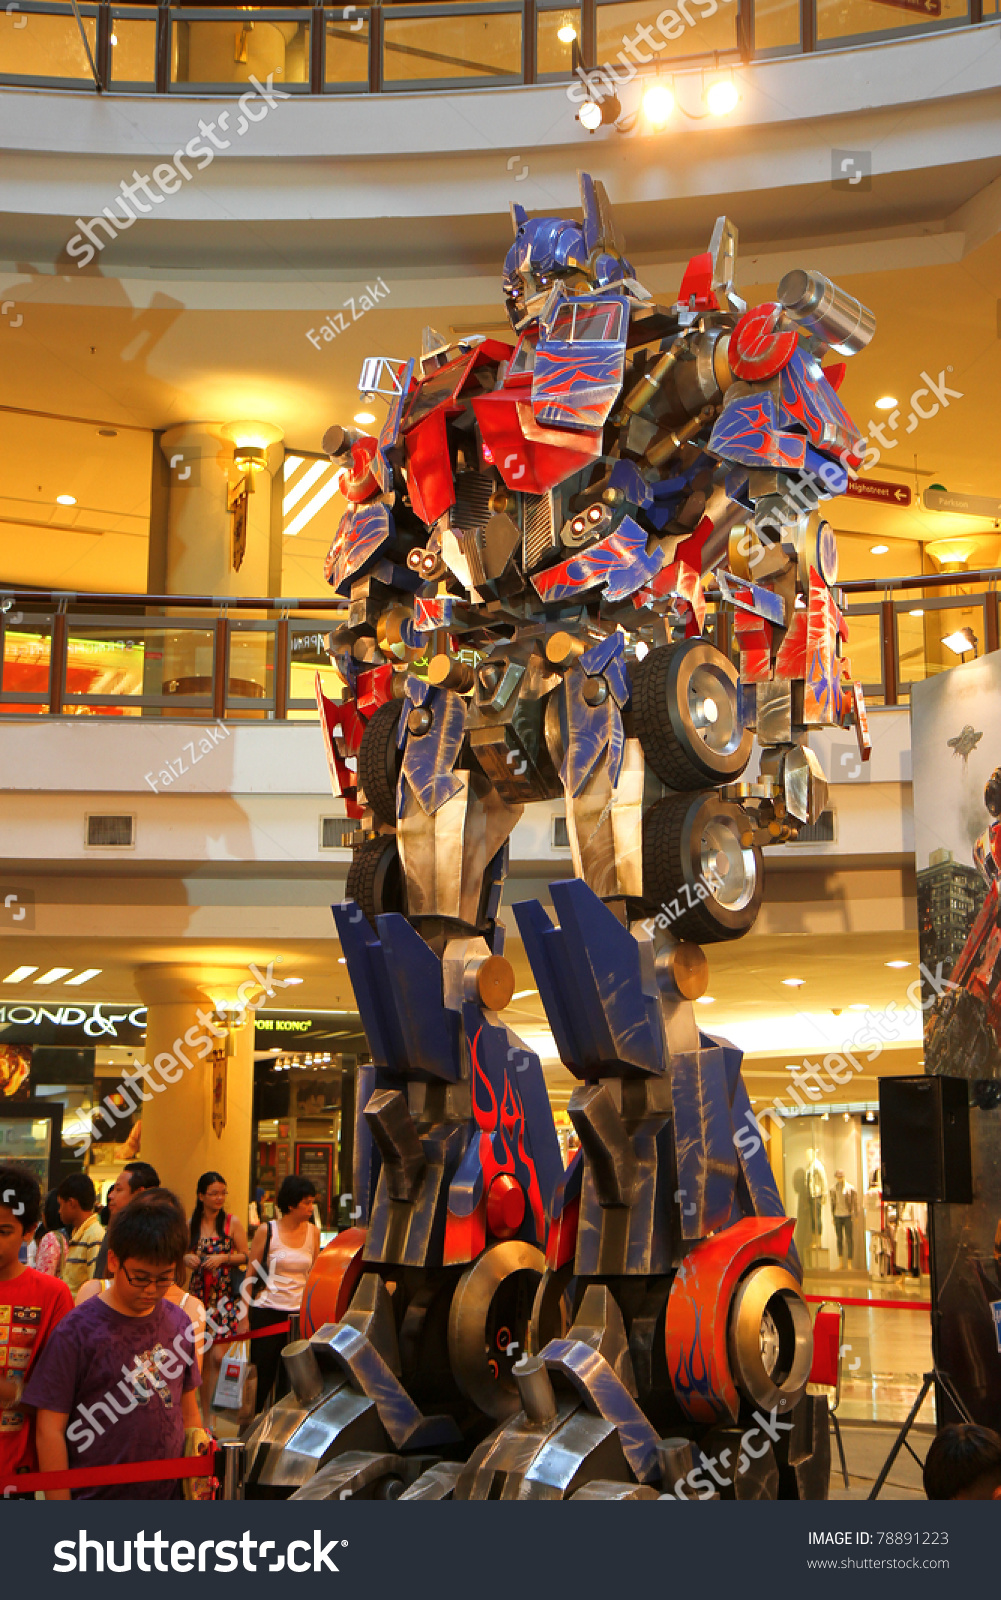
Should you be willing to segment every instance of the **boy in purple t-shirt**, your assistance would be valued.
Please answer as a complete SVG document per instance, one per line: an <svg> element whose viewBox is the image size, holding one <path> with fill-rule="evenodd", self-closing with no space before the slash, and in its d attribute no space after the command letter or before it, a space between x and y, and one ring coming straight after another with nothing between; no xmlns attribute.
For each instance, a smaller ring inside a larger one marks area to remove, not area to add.
<svg viewBox="0 0 1001 1600"><path fill-rule="evenodd" d="M23 1404L36 1408L36 1444L40 1471L178 1458L185 1453L185 1431L202 1428L197 1399L199 1379L188 1316L164 1298L187 1248L187 1230L178 1201L162 1189L129 1204L113 1217L108 1236L109 1287L68 1314L53 1334L37 1362L23 1394ZM179 1481L158 1481L76 1489L76 1499L172 1499L180 1496ZM48 1499L69 1499L70 1492L47 1491Z"/></svg>

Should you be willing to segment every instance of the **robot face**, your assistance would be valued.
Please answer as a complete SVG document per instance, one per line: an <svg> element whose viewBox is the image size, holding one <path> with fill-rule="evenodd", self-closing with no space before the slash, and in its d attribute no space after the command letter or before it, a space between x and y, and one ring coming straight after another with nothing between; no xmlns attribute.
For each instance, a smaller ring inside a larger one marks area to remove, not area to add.
<svg viewBox="0 0 1001 1600"><path fill-rule="evenodd" d="M553 218L526 219L518 216L516 237L506 256L502 282L512 325L518 330L538 314L554 284L561 281L570 294L594 292L633 275L633 269L627 261L604 251L588 253L582 227L572 221Z"/></svg>

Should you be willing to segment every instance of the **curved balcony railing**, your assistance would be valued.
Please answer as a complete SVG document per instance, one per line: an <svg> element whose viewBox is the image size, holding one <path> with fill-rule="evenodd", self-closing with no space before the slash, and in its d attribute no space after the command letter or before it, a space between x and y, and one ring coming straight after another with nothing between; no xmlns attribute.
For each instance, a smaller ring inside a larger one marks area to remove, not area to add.
<svg viewBox="0 0 1001 1600"><path fill-rule="evenodd" d="M699 64L726 65L903 38L989 22L1001 15L1001 0L676 0L668 7L656 0L418 0L414 3L265 8L45 0L11 0L0 12L0 84L127 94L240 95L257 79L298 95L390 92L558 82L604 66L621 78L655 62L666 70Z"/></svg>
<svg viewBox="0 0 1001 1600"><path fill-rule="evenodd" d="M330 697L339 699L344 686L325 649L325 634L345 614L345 602L336 598L239 597L221 603L218 597L66 592L4 586L0 588L0 717L47 714L276 721L317 719L314 685L317 670ZM849 626L852 669L871 704L889 706L907 702L912 684L934 675L972 654L998 650L1001 568L877 580L852 580L839 586ZM731 620L709 591L708 633L720 649L733 655ZM427 666L427 654L410 668L420 676ZM472 665L482 657L462 652Z"/></svg>

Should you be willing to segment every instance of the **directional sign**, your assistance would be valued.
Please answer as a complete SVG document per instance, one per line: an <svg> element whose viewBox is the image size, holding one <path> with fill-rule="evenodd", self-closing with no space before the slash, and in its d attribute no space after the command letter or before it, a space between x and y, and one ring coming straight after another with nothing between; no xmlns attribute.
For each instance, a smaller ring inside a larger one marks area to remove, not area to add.
<svg viewBox="0 0 1001 1600"><path fill-rule="evenodd" d="M925 508L932 511L988 518L994 520L1001 519L1001 501L991 498L951 493L941 488L931 487L924 491L923 502Z"/></svg>
<svg viewBox="0 0 1001 1600"><path fill-rule="evenodd" d="M880 480L866 480L849 478L846 491L848 497L858 498L868 501L904 507L910 506L912 497L910 489L904 485Z"/></svg>

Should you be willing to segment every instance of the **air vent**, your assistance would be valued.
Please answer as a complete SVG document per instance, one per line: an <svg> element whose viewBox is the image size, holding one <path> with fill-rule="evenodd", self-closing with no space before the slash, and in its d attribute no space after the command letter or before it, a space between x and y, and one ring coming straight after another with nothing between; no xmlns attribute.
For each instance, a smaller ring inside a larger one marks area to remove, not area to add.
<svg viewBox="0 0 1001 1600"><path fill-rule="evenodd" d="M347 819L343 817L327 816L320 818L320 840L319 849L324 850L338 850L352 847L360 824L357 819Z"/></svg>
<svg viewBox="0 0 1001 1600"><path fill-rule="evenodd" d="M836 841L835 813L833 809L828 809L823 812L815 824L804 824L800 825L796 843L804 844L825 843L832 843Z"/></svg>
<svg viewBox="0 0 1001 1600"><path fill-rule="evenodd" d="M88 814L85 820L85 848L135 848L135 815L112 815Z"/></svg>
<svg viewBox="0 0 1001 1600"><path fill-rule="evenodd" d="M570 849L566 817L558 815L552 818L552 845L553 849L568 850Z"/></svg>

